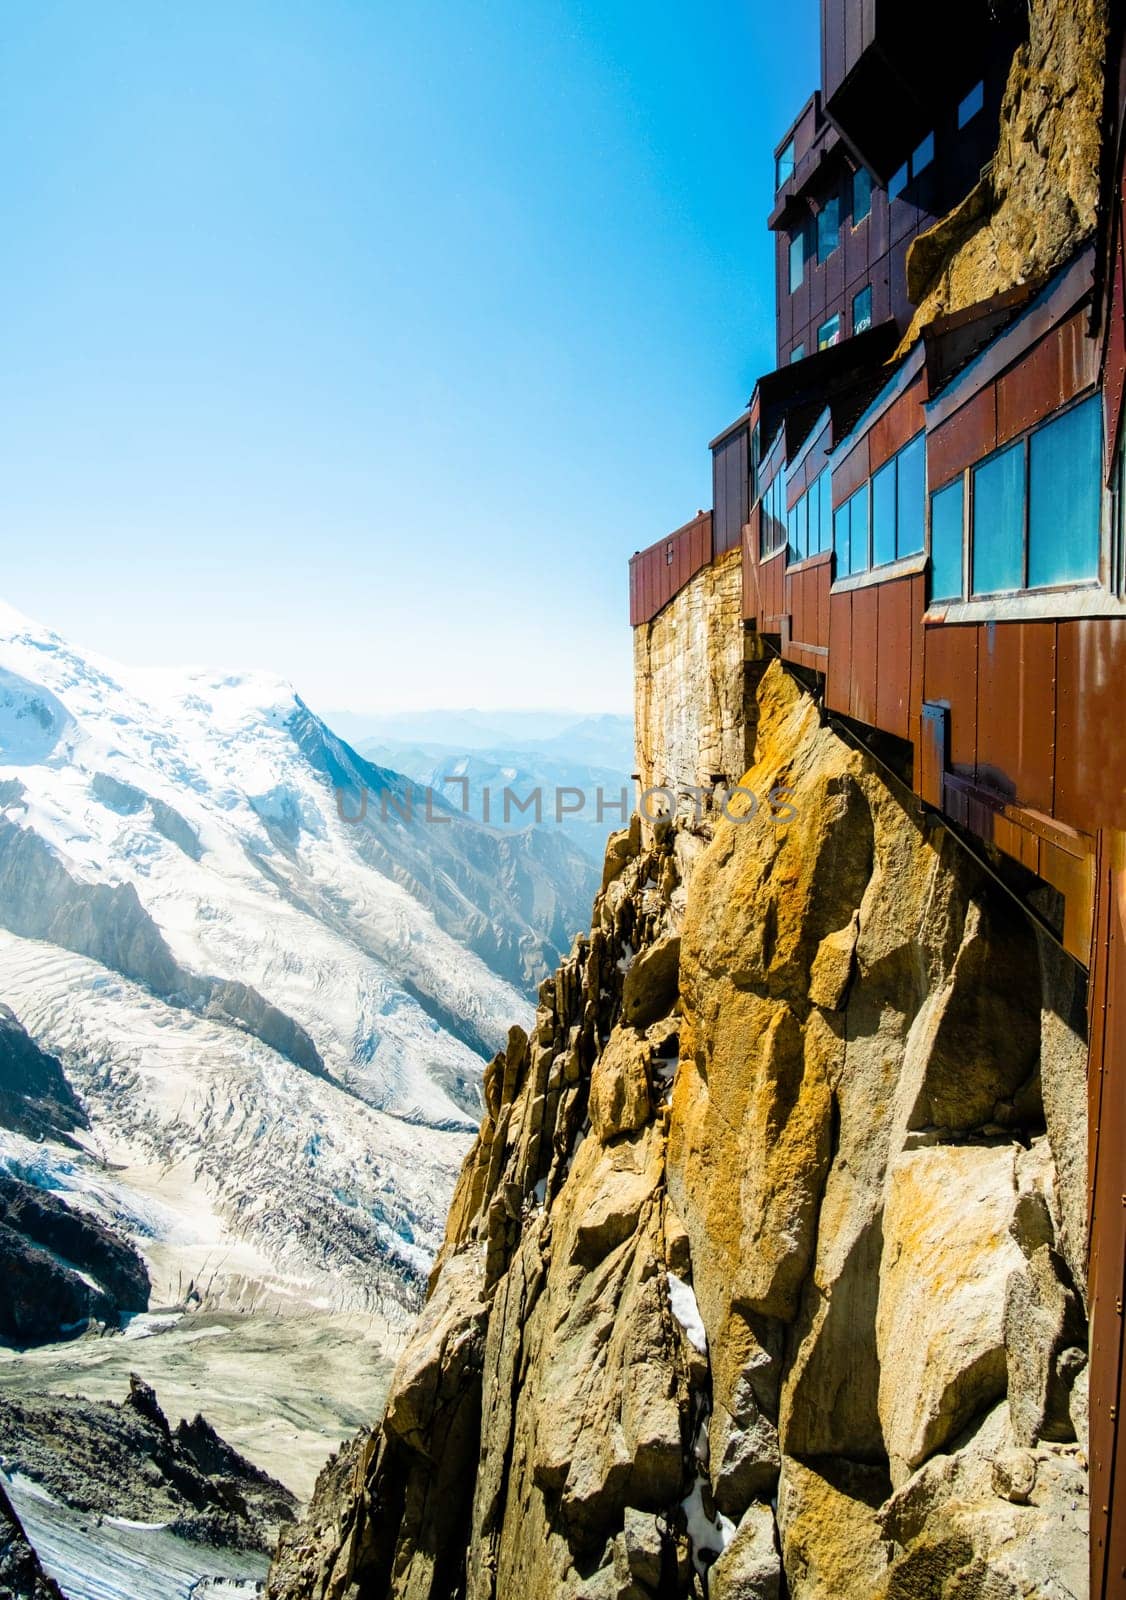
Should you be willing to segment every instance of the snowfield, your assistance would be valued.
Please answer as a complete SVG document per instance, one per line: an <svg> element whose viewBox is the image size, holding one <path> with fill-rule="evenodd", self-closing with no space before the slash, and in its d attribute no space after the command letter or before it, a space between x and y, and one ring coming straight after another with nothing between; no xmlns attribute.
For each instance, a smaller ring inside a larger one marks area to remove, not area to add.
<svg viewBox="0 0 1126 1600"><path fill-rule="evenodd" d="M383 820L374 794L364 824L347 822L362 790L381 783L402 802L404 779L365 764L306 708L289 685L268 676L129 671L90 655L0 604L0 993L38 1043L60 1057L94 1127L80 1154L0 1132L0 1163L119 1223L138 1240L154 1272L157 1302L179 1303L190 1284L203 1304L384 1310L401 1320L413 1304L440 1236L452 1183L478 1119L482 1065L513 1023L529 1024L528 978L568 934L566 898L554 896L542 843L502 840L470 821Z"/></svg>

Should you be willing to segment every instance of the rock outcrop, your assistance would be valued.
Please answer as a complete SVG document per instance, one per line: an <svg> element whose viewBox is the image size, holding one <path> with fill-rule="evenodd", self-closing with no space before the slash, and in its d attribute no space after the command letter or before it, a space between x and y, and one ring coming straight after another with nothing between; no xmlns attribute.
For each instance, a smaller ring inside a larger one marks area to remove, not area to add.
<svg viewBox="0 0 1126 1600"><path fill-rule="evenodd" d="M1019 286L1043 284L1095 229L1099 186L1102 114L1108 14L1107 0L1072 0L1065 6L1050 0L1029 0L1029 37L1016 51L1004 95L996 156L963 203L912 244L908 259L908 289L917 310L901 348L907 349L928 322Z"/></svg>
<svg viewBox="0 0 1126 1600"><path fill-rule="evenodd" d="M49 1342L85 1331L90 1321L118 1324L119 1316L148 1310L150 1291L149 1273L137 1249L98 1219L73 1208L54 1195L0 1171L0 1272L5 1291L0 1301L0 1337L22 1346Z"/></svg>
<svg viewBox="0 0 1126 1600"><path fill-rule="evenodd" d="M901 1600L924 1596L1082 1596L1086 1546L1082 1305L1073 1274L1076 1128L1060 1121L1081 1090L1082 1056L1053 964L1022 915L961 849L822 722L816 704L776 665L759 684L753 794L791 789L791 807L631 830L612 839L591 931L543 988L532 1034L516 1029L485 1075L485 1121L459 1179L425 1311L399 1365L382 1422L328 1464L305 1521L283 1535L267 1587L272 1600L521 1600L600 1600L706 1594L726 1600Z"/></svg>
<svg viewBox="0 0 1126 1600"><path fill-rule="evenodd" d="M7 1474L17 1474L50 1500L95 1518L127 1519L137 1525L162 1526L192 1542L209 1547L265 1552L281 1524L293 1518L296 1499L285 1487L236 1452L201 1415L171 1427L151 1387L133 1375L127 1397L121 1405L56 1396L6 1397L0 1406L0 1456Z"/></svg>

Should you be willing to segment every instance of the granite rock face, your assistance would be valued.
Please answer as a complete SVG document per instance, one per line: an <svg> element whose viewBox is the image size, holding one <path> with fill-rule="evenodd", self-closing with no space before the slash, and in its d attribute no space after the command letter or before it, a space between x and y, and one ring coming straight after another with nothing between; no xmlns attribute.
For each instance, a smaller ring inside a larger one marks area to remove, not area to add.
<svg viewBox="0 0 1126 1600"><path fill-rule="evenodd" d="M636 824L612 842L591 932L544 986L532 1035L516 1030L486 1073L483 1129L461 1173L427 1307L397 1372L383 1422L329 1463L305 1521L283 1534L267 1590L274 1600L410 1600L689 1596L854 1600L931 1595L1029 1595L1034 1573L1048 1574L1057 1600L1085 1593L1086 1472L1072 1417L1081 1415L1086 1326L1061 1234L1075 1212L1074 1173L1054 1157L1075 1135L1054 1125L1054 1107L1074 1104L1074 1085L1045 1086L1083 1068L1035 937L953 841L902 804L873 764L822 726L816 705L776 666L759 686L753 792L789 786L796 816L677 821L645 839ZM1014 973L1026 955L1027 977L992 986L989 971ZM641 1011L626 1009L627 988L649 997Z"/></svg>

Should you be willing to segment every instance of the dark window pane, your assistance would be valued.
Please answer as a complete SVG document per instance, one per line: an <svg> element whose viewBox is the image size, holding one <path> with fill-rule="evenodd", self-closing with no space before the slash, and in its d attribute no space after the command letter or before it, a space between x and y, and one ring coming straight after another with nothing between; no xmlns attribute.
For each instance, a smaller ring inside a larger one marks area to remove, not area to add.
<svg viewBox="0 0 1126 1600"><path fill-rule="evenodd" d="M821 550L828 551L832 546L831 470L827 469L820 475L819 482L821 505L821 533L822 539Z"/></svg>
<svg viewBox="0 0 1126 1600"><path fill-rule="evenodd" d="M797 234L791 239L789 247L789 289L792 294L801 286L804 276L805 250L804 232L800 229Z"/></svg>
<svg viewBox="0 0 1126 1600"><path fill-rule="evenodd" d="M1102 433L1101 401L1095 396L1033 433L1030 443L1029 519L1029 586L1034 588L1099 577Z"/></svg>
<svg viewBox="0 0 1126 1600"><path fill-rule="evenodd" d="M926 468L925 435L920 434L901 451L897 458L897 534L896 555L902 557L923 552L925 539L925 486Z"/></svg>
<svg viewBox="0 0 1126 1600"><path fill-rule="evenodd" d="M965 127L984 107L984 84L980 80L961 102L958 109L958 129Z"/></svg>
<svg viewBox="0 0 1126 1600"><path fill-rule="evenodd" d="M870 566L869 543L869 504L868 485L864 484L862 488L855 492L848 503L850 511L850 537L851 571L857 573L866 571Z"/></svg>
<svg viewBox="0 0 1126 1600"><path fill-rule="evenodd" d="M867 168L860 168L853 174L853 194L852 223L854 227L869 214L871 209L872 180Z"/></svg>
<svg viewBox="0 0 1126 1600"><path fill-rule="evenodd" d="M792 563L801 559L799 528L799 509L796 505L787 511L788 549L787 560Z"/></svg>
<svg viewBox="0 0 1126 1600"><path fill-rule="evenodd" d="M909 177L908 165L906 161L893 175L888 184L888 194L890 201L898 198L906 188Z"/></svg>
<svg viewBox="0 0 1126 1600"><path fill-rule="evenodd" d="M916 177L930 166L934 159L935 149L934 135L931 133L926 136L913 153L911 160L911 175Z"/></svg>
<svg viewBox="0 0 1126 1600"><path fill-rule="evenodd" d="M896 464L894 458L872 477L872 522L873 564L881 565L894 561L896 548Z"/></svg>
<svg viewBox="0 0 1126 1600"><path fill-rule="evenodd" d="M931 553L930 596L936 600L961 598L963 585L963 507L964 489L962 477L931 497Z"/></svg>
<svg viewBox="0 0 1126 1600"><path fill-rule="evenodd" d="M776 165L775 186L777 192L794 172L794 141L790 140L776 158Z"/></svg>
<svg viewBox="0 0 1126 1600"><path fill-rule="evenodd" d="M973 511L973 593L990 594L1022 588L1025 496L1025 450L1022 442L1010 447L975 469Z"/></svg>
<svg viewBox="0 0 1126 1600"><path fill-rule="evenodd" d="M817 224L818 259L823 263L839 245L839 226L840 198L835 195L825 201L818 215Z"/></svg>
<svg viewBox="0 0 1126 1600"><path fill-rule="evenodd" d="M853 300L853 333L857 334L871 327L872 323L873 291L870 285L859 292Z"/></svg>

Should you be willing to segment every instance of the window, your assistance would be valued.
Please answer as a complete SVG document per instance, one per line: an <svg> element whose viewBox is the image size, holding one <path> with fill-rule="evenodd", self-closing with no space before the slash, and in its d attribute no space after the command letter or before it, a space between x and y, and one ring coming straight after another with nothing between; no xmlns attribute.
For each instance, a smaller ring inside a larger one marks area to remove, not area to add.
<svg viewBox="0 0 1126 1600"><path fill-rule="evenodd" d="M917 177L930 166L934 159L935 151L935 141L933 131L918 145L911 158L911 174L913 178Z"/></svg>
<svg viewBox="0 0 1126 1600"><path fill-rule="evenodd" d="M920 433L899 452L895 459L897 468L896 553L898 559L923 552L925 545L925 503L926 457L925 434Z"/></svg>
<svg viewBox="0 0 1126 1600"><path fill-rule="evenodd" d="M792 364L804 359L806 352L804 342L795 346L791 352L790 357L790 363Z"/></svg>
<svg viewBox="0 0 1126 1600"><path fill-rule="evenodd" d="M764 558L786 545L787 526L784 502L784 491L783 474L778 472L762 494L761 505L760 553Z"/></svg>
<svg viewBox="0 0 1126 1600"><path fill-rule="evenodd" d="M972 594L985 595L1095 581L1099 576L1102 500L1102 408L1097 394L1037 427L1029 434L972 469Z"/></svg>
<svg viewBox="0 0 1126 1600"><path fill-rule="evenodd" d="M1101 405L1095 396L1034 431L1029 442L1029 468L1028 587L1038 588L1098 577L1101 509L1102 444Z"/></svg>
<svg viewBox="0 0 1126 1600"><path fill-rule="evenodd" d="M776 157L775 190L780 190L786 182L793 174L795 165L794 154L794 142L791 138Z"/></svg>
<svg viewBox="0 0 1126 1600"><path fill-rule="evenodd" d="M814 483L799 499L788 515L788 561L792 563L830 549L832 544L831 524L831 474L826 468Z"/></svg>
<svg viewBox="0 0 1126 1600"><path fill-rule="evenodd" d="M957 119L958 128L962 129L979 113L984 109L984 83L980 80L969 92L961 102L958 108Z"/></svg>
<svg viewBox="0 0 1126 1600"><path fill-rule="evenodd" d="M854 297L852 305L852 329L854 335L872 327L873 297L872 287L868 285Z"/></svg>
<svg viewBox="0 0 1126 1600"><path fill-rule="evenodd" d="M856 226L869 215L871 209L872 183L871 175L866 168L861 167L854 172L852 182L852 226Z"/></svg>
<svg viewBox="0 0 1126 1600"><path fill-rule="evenodd" d="M805 256L805 243L804 230L800 229L791 239L789 245L789 290L791 294L801 287L804 278Z"/></svg>
<svg viewBox="0 0 1126 1600"><path fill-rule="evenodd" d="M837 576L841 577L866 571L869 565L868 483L864 483L834 514L834 541L837 557Z"/></svg>
<svg viewBox="0 0 1126 1600"><path fill-rule="evenodd" d="M931 600L947 600L961 598L963 590L964 481L961 477L931 496L931 543L930 596Z"/></svg>
<svg viewBox="0 0 1126 1600"><path fill-rule="evenodd" d="M840 316L838 312L820 326L817 333L817 347L819 351L838 344L840 336Z"/></svg>
<svg viewBox="0 0 1126 1600"><path fill-rule="evenodd" d="M894 458L872 476L871 486L872 559L875 566L894 562L896 543L896 463Z"/></svg>
<svg viewBox="0 0 1126 1600"><path fill-rule="evenodd" d="M909 179L909 164L905 162L893 175L888 184L888 194L890 201L899 198L906 189Z"/></svg>
<svg viewBox="0 0 1126 1600"><path fill-rule="evenodd" d="M1023 584L1023 542L1025 515L1025 450L1023 441L1001 451L973 470L973 593L990 594L1020 589Z"/></svg>
<svg viewBox="0 0 1126 1600"><path fill-rule="evenodd" d="M825 200L817 217L817 246L818 262L824 262L838 248L840 228L840 195L835 195Z"/></svg>

